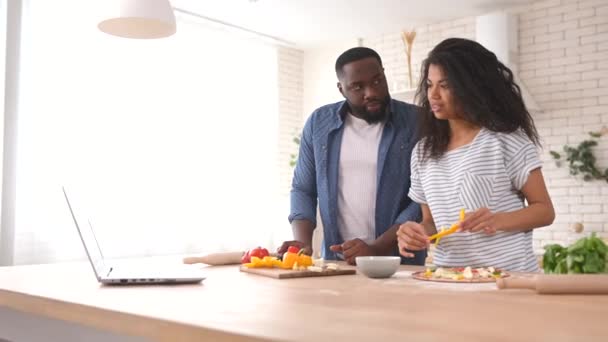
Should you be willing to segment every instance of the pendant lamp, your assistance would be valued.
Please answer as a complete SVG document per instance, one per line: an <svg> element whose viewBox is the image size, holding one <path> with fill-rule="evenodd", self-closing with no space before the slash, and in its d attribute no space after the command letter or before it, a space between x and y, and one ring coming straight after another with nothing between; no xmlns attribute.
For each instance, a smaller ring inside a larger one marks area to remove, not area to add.
<svg viewBox="0 0 608 342"><path fill-rule="evenodd" d="M108 15L98 24L98 28L102 31L108 34L125 38L142 39L154 39L167 37L173 35L176 31L176 22L174 13L169 0L104 0Z"/></svg>

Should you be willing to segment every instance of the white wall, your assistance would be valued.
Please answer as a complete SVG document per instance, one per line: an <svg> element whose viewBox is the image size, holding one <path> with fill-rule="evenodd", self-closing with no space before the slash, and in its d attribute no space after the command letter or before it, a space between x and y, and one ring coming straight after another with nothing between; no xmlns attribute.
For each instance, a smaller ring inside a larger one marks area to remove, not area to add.
<svg viewBox="0 0 608 342"><path fill-rule="evenodd" d="M585 182L569 175L567 167L557 168L549 155L549 150L563 151L563 144L575 145L588 138L587 131L597 131L608 124L608 0L550 0L538 2L521 10L519 19L520 33L520 75L543 111L535 114L535 120L544 144L543 158L545 162L544 171L557 214L555 222L552 226L534 231L537 247L554 242L564 242L574 238L570 226L576 222L584 223L586 232L595 231L604 237L608 237L608 183L599 181ZM595 150L599 166L608 168L608 137L604 136Z"/></svg>
<svg viewBox="0 0 608 342"><path fill-rule="evenodd" d="M412 78L413 86L410 87L408 74L407 61L407 57L404 44L401 37L401 32L394 32L375 37L368 37L364 39L364 45L374 49L379 53L382 59L389 87L394 98L412 102L413 95L410 91L406 96L400 92L413 88L416 88L419 81L421 64L422 60L426 57L427 53L437 44L448 37L458 37L474 39L475 33L475 17L467 17L456 20L416 27L416 36L413 44L412 53Z"/></svg>
<svg viewBox="0 0 608 342"><path fill-rule="evenodd" d="M336 102L343 99L337 88L337 78L335 72L335 62L340 54L350 48L358 46L357 38L351 40L335 42L329 45L321 46L311 49L304 50L304 72L303 81L304 85L303 102L303 119L305 120L314 110L323 105Z"/></svg>
<svg viewBox="0 0 608 342"><path fill-rule="evenodd" d="M298 147L293 141L293 137L300 133L302 126L303 80L303 51L297 49L285 47L278 47L279 106L279 157L278 159L280 174L281 193L287 196L289 192L293 174L293 170L289 163L291 154L296 153ZM287 223L288 211L285 215Z"/></svg>

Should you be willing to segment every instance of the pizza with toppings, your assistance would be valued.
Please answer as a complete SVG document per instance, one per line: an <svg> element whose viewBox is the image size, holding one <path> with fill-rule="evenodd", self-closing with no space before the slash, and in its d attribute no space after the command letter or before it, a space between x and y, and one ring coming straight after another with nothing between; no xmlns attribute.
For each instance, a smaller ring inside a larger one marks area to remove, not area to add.
<svg viewBox="0 0 608 342"><path fill-rule="evenodd" d="M494 282L498 278L503 278L509 276L509 274L499 269L491 267L481 267L477 268L467 267L439 267L435 268L428 268L424 271L416 272L412 274L413 278L420 280L443 282L456 282L473 283Z"/></svg>

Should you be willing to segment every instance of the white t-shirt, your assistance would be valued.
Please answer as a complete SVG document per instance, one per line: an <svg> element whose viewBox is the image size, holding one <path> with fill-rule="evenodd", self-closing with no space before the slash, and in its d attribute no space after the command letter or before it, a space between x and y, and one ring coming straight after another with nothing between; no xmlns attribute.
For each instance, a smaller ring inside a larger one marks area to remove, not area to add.
<svg viewBox="0 0 608 342"><path fill-rule="evenodd" d="M340 154L338 176L338 191L337 206L338 210L337 221L340 234L345 241L357 238L369 243L375 240L375 211L377 184L377 169L379 144L384 126L383 122L369 125L366 121L347 114L345 118Z"/></svg>
<svg viewBox="0 0 608 342"><path fill-rule="evenodd" d="M482 128L473 141L469 144L447 152L439 159L428 158L421 163L422 152L421 141L417 144L412 154L411 165L411 187L408 195L415 202L428 205L437 228L448 227L459 220L459 212L462 207L468 212L484 207L493 212L511 212L525 207L524 200L521 190L526 182L531 171L542 166L535 146L529 138L520 130L510 133L497 133ZM537 260L533 252L532 230L525 232L498 232L492 236L484 233L457 232L441 239L434 255L434 263L439 266L448 266L497 267L505 270L534 272L539 270Z"/></svg>

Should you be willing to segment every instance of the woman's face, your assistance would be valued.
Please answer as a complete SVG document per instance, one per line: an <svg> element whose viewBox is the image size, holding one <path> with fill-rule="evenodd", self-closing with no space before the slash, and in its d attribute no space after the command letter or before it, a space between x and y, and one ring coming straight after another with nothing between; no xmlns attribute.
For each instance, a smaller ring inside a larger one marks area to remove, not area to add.
<svg viewBox="0 0 608 342"><path fill-rule="evenodd" d="M434 64L430 64L427 77L427 95L430 107L436 118L440 120L458 119L461 117L458 113L456 102L451 90L452 89L447 78L444 74L440 66Z"/></svg>

